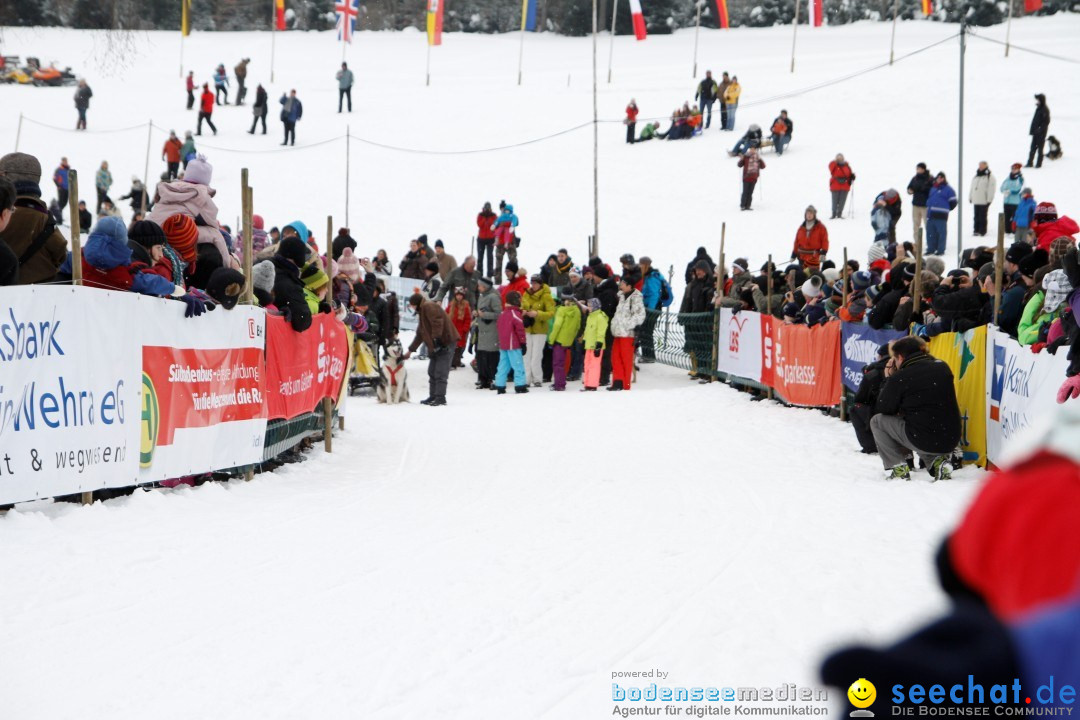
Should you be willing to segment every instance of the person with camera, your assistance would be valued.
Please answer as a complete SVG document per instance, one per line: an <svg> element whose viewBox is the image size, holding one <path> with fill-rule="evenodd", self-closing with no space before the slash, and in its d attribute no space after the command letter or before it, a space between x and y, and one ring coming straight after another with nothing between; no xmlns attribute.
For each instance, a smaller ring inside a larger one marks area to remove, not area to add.
<svg viewBox="0 0 1080 720"><path fill-rule="evenodd" d="M887 474L886 479L910 480L913 454L920 456L933 480L942 480L951 478L950 457L961 439L961 420L951 371L948 365L928 354L925 342L918 337L908 336L894 341L890 348L890 358L884 369L884 380L877 398L876 411L870 422L873 437Z"/></svg>
<svg viewBox="0 0 1080 720"><path fill-rule="evenodd" d="M941 282L934 294L932 305L942 324L942 332L963 332L988 323L992 317L994 292L994 263L984 263L974 281L966 271L960 270L951 271Z"/></svg>
<svg viewBox="0 0 1080 720"><path fill-rule="evenodd" d="M418 327L414 338L403 358L407 361L422 343L427 346L429 353L429 396L420 404L431 406L442 406L447 404L446 392L451 363L459 335L446 311L437 303L426 299L419 293L414 293L408 300L411 311L418 316Z"/></svg>

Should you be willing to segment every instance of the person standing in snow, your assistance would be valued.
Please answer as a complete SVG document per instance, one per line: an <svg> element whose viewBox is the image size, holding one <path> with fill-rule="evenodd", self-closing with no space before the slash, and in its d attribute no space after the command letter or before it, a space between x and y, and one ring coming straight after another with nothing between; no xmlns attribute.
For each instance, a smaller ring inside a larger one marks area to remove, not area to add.
<svg viewBox="0 0 1080 720"><path fill-rule="evenodd" d="M282 106L281 115L281 120L284 125L284 141L280 145L295 145L295 127L296 123L302 116L302 105L300 101L296 96L296 90L292 89L287 97L284 93L279 101Z"/></svg>
<svg viewBox="0 0 1080 720"><path fill-rule="evenodd" d="M993 200L996 193L996 181L986 161L979 163L977 171L969 191L969 200L974 206L974 228L973 235L981 237L985 236L987 232L988 209Z"/></svg>
<svg viewBox="0 0 1080 720"><path fill-rule="evenodd" d="M548 340L551 346L553 383L550 389L554 391L565 391L568 365L573 347L580 333L582 321L581 310L571 288L562 285L559 290L560 305L555 311L551 332Z"/></svg>
<svg viewBox="0 0 1080 720"><path fill-rule="evenodd" d="M889 219L888 227L884 228L886 244L896 244L895 230L902 213L902 205L898 191L894 188L890 188L875 197L874 208L884 210ZM874 221L874 215L872 210L871 220L876 229L875 241L882 242L881 230Z"/></svg>
<svg viewBox="0 0 1080 720"><path fill-rule="evenodd" d="M1013 163L1010 170L1010 174L1003 180L999 189L1003 196L1003 207L1005 216L1006 232L1011 233L1015 213L1020 202L1025 180L1022 174L1022 165L1018 163Z"/></svg>
<svg viewBox="0 0 1080 720"><path fill-rule="evenodd" d="M215 86L216 99L217 105L228 104L228 86L229 82L224 65L220 63L214 74L213 79ZM221 96L223 93L225 97L225 102L221 103Z"/></svg>
<svg viewBox="0 0 1080 720"><path fill-rule="evenodd" d="M339 105L338 114L342 113L343 101L347 99L348 105L348 112L351 113L352 109L351 91L354 81L354 76L352 72L348 67L346 62L342 62L340 70L336 73L336 77L339 87Z"/></svg>
<svg viewBox="0 0 1080 720"><path fill-rule="evenodd" d="M74 102L78 113L77 130L86 130L87 124L86 116L89 106L89 101L93 94L85 79L80 79L74 97Z"/></svg>
<svg viewBox="0 0 1080 720"><path fill-rule="evenodd" d="M526 346L527 338L521 308L521 295L516 291L510 291L505 298L505 306L497 321L497 328L499 347L499 359L494 384L498 394L505 394L507 377L512 369L514 374L515 392L519 394L528 393L527 375L522 356L522 348Z"/></svg>
<svg viewBox="0 0 1080 720"><path fill-rule="evenodd" d="M947 226L949 214L957 205L957 200L955 192L947 182L944 172L938 172L928 196L927 205L927 240L926 255L944 256L947 240Z"/></svg>
<svg viewBox="0 0 1080 720"><path fill-rule="evenodd" d="M527 381L535 387L541 387L543 379L543 368L542 363L550 322L554 314L555 306L550 287L544 283L539 274L532 276L530 286L522 297L521 303L527 335L526 360Z"/></svg>
<svg viewBox="0 0 1080 720"><path fill-rule="evenodd" d="M612 349L612 384L608 387L609 391L630 390L634 366L634 345L636 330L645 322L645 310L641 293L634 286L641 279L639 271L635 269L625 273L621 278L619 284L618 303L610 324L611 333L613 338Z"/></svg>
<svg viewBox="0 0 1080 720"><path fill-rule="evenodd" d="M485 276L485 267L487 273L495 273L494 260L495 232L494 227L497 217L492 210L490 202L485 202L476 220L477 228L477 250L478 272L479 276Z"/></svg>
<svg viewBox="0 0 1080 720"><path fill-rule="evenodd" d="M250 58L244 58L235 66L234 71L238 86L236 104L238 106L242 105L246 96L246 89L245 85L247 74L247 67L250 62Z"/></svg>
<svg viewBox="0 0 1080 720"><path fill-rule="evenodd" d="M718 86L711 74L711 70L707 70L705 78L699 84L694 98L699 102L699 110L702 115L705 115L705 129L709 128L711 124L711 110L717 96Z"/></svg>
<svg viewBox="0 0 1080 720"><path fill-rule="evenodd" d="M1021 192L1021 199L1013 214L1015 226L1015 233L1014 238L1016 242L1022 242L1026 244L1031 244L1029 238L1031 235L1031 225L1037 205L1033 197L1033 192L1031 188L1024 188ZM1012 230L1007 224L1007 230Z"/></svg>
<svg viewBox="0 0 1080 720"><path fill-rule="evenodd" d="M806 208L804 215L804 222L798 227L791 255L791 260L797 260L808 273L818 270L828 251L829 247L828 233L826 227L817 219L815 207L811 205Z"/></svg>
<svg viewBox="0 0 1080 720"><path fill-rule="evenodd" d="M165 143L162 153L162 160L166 161L167 165L166 180L169 181L176 179L178 175L183 145L177 136L174 130L170 130L169 137Z"/></svg>
<svg viewBox="0 0 1080 720"><path fill-rule="evenodd" d="M187 99L187 109L189 110L193 109L195 102L195 93L194 95L195 85L193 71L190 71L186 79L185 84L188 98Z"/></svg>
<svg viewBox="0 0 1080 720"><path fill-rule="evenodd" d="M191 130L185 131L185 139L180 151L181 158L183 166L186 169L190 160L194 158L197 154Z"/></svg>
<svg viewBox="0 0 1080 720"><path fill-rule="evenodd" d="M639 113L639 110L635 100L632 98L626 109L626 116L624 120L624 124L627 128L626 139L626 144L633 144L635 140L636 119Z"/></svg>
<svg viewBox="0 0 1080 720"><path fill-rule="evenodd" d="M846 161L842 153L838 153L834 161L829 164L830 180L830 190L832 197L832 213L830 219L841 219L849 192L855 180L855 175L851 167Z"/></svg>
<svg viewBox="0 0 1080 720"><path fill-rule="evenodd" d="M766 167L765 162L759 158L757 148L750 147L738 162L738 166L742 169L742 192L740 204L740 209L746 211L751 210L752 197L761 171Z"/></svg>
<svg viewBox="0 0 1080 720"><path fill-rule="evenodd" d="M210 91L207 83L204 83L200 101L200 112L198 118L196 135L202 135L201 128L204 120L216 136L216 127L213 123L211 118L215 103L214 94Z"/></svg>
<svg viewBox="0 0 1080 720"><path fill-rule="evenodd" d="M476 312L474 318L474 325L477 329L477 337L475 347L475 356L478 375L477 389L492 389L499 362L499 338L497 322L502 311L502 302L491 278L483 277L477 281L478 297ZM521 378L524 382L524 371Z"/></svg>
<svg viewBox="0 0 1080 720"><path fill-rule="evenodd" d="M729 85L724 91L723 97L727 113L727 121L724 129L730 131L734 131L736 111L741 93L741 87L738 82L737 76L733 76Z"/></svg>
<svg viewBox="0 0 1080 720"><path fill-rule="evenodd" d="M447 312L454 327L459 335L458 340L453 350L453 356L451 364L451 370L465 367L462 361L472 324L472 309L465 296L466 292L465 288L459 287L455 289L453 298L447 308Z"/></svg>
<svg viewBox="0 0 1080 720"><path fill-rule="evenodd" d="M408 299L409 306L419 319L416 335L403 358L407 360L421 344L427 345L429 352L429 397L420 404L431 406L446 406L446 390L454 349L459 339L458 333L446 312L437 303L425 300L419 293L415 293Z"/></svg>
<svg viewBox="0 0 1080 720"><path fill-rule="evenodd" d="M95 176L95 186L97 193L97 207L96 212L100 214L103 204L108 202L111 206L112 202L107 193L111 187L113 180L107 161L103 161Z"/></svg>
<svg viewBox="0 0 1080 720"><path fill-rule="evenodd" d="M926 205L928 196L933 183L933 179L925 163L921 162L917 164L915 176L908 182L907 193L912 196L913 239L917 242L919 237L920 230L925 223L927 215ZM895 233L891 233L894 242Z"/></svg>
<svg viewBox="0 0 1080 720"><path fill-rule="evenodd" d="M62 225L63 219L63 211L68 202L69 196L69 177L68 172L70 168L67 157L62 157L59 165L54 172L53 179L54 184L57 190L57 202L60 209L60 222Z"/></svg>
<svg viewBox="0 0 1080 720"><path fill-rule="evenodd" d="M1045 95L1040 93L1035 95L1036 103L1036 109L1031 122L1029 132L1032 139L1026 167L1031 168L1037 157L1037 161L1034 167L1041 167L1043 162L1043 154L1050 121L1050 114Z"/></svg>
<svg viewBox="0 0 1080 720"><path fill-rule="evenodd" d="M727 89L731 84L731 80L728 72L723 72L721 81L717 85L715 93L720 105L721 121L720 130L723 131L727 130L728 114L727 102L725 97Z"/></svg>
<svg viewBox="0 0 1080 720"><path fill-rule="evenodd" d="M495 277L501 277L503 270L503 262L504 256L509 256L509 261L517 263L517 250L516 229L518 222L513 206L502 201L500 205L501 213L495 223L496 261Z"/></svg>
<svg viewBox="0 0 1080 720"><path fill-rule="evenodd" d="M585 356L584 360L583 391L596 391L600 384L602 365L602 356L606 348L607 339L609 328L609 319L601 308L601 301L595 297L588 301L588 316L586 320L583 338Z"/></svg>
<svg viewBox="0 0 1080 720"><path fill-rule="evenodd" d="M266 119L268 112L268 99L267 92L260 83L257 87L255 101L252 109L253 113L253 122L248 134L255 134L255 128L261 120L262 126L262 134L267 134Z"/></svg>

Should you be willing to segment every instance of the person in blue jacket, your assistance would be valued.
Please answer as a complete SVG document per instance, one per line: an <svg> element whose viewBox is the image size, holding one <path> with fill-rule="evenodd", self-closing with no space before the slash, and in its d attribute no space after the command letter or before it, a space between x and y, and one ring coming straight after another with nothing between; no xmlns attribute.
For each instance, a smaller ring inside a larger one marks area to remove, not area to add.
<svg viewBox="0 0 1080 720"><path fill-rule="evenodd" d="M928 195L927 206L927 235L926 254L930 256L944 256L947 240L947 226L949 214L957 205L957 199L955 191L947 182L944 172L938 172Z"/></svg>
<svg viewBox="0 0 1080 720"><path fill-rule="evenodd" d="M213 79L215 85L216 105L228 104L228 91L227 87L229 83L228 77L225 68L223 64L219 64L214 74ZM224 103L222 103L221 98L222 93L224 93Z"/></svg>
<svg viewBox="0 0 1080 720"><path fill-rule="evenodd" d="M1015 240L1018 242L1031 242L1027 239L1031 234L1031 225L1033 217L1037 204L1033 197L1033 191L1029 188L1024 188L1020 194L1020 201L1015 210L1013 218L1015 225Z"/></svg>
<svg viewBox="0 0 1080 720"><path fill-rule="evenodd" d="M280 118L284 125L284 141L280 145L295 145L295 127L296 123L302 116L302 104L296 96L296 90L292 89L288 95L283 94L280 100L282 107Z"/></svg>
<svg viewBox="0 0 1080 720"><path fill-rule="evenodd" d="M642 362L649 363L655 362L655 354L653 342L653 330L659 316L659 311L671 304L674 297L669 284L660 271L652 267L651 257L642 256L639 260L643 280L641 290L646 311L646 316L642 327L638 334L642 352Z"/></svg>
<svg viewBox="0 0 1080 720"><path fill-rule="evenodd" d="M1003 200L1004 208L1006 231L1011 233L1015 212L1021 200L1021 192L1024 186L1024 179L1021 171L1023 166L1019 163L1015 163L1011 166L1010 173L1003 181L1000 187L1000 191L1004 196Z"/></svg>

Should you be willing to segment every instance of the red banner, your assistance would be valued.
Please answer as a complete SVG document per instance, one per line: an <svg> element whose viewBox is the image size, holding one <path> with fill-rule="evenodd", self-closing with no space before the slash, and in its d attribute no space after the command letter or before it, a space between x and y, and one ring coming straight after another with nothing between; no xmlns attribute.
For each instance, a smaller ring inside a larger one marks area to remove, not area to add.
<svg viewBox="0 0 1080 720"><path fill-rule="evenodd" d="M723 29L728 29L730 25L729 20L728 8L726 0L716 0L717 14L719 27Z"/></svg>
<svg viewBox="0 0 1080 720"><path fill-rule="evenodd" d="M1041 9L1043 5L1042 0L1024 0L1024 7L1025 13L1032 13L1037 11Z"/></svg>
<svg viewBox="0 0 1080 720"><path fill-rule="evenodd" d="M822 26L823 20L823 0L811 0L812 8L812 18L814 27L818 27Z"/></svg>
<svg viewBox="0 0 1080 720"><path fill-rule="evenodd" d="M267 316L266 357L267 376L265 396L269 419L291 418L313 410L323 398L337 399L346 376L349 350L346 329L333 315L317 314L308 330L298 334L281 316Z"/></svg>
<svg viewBox="0 0 1080 720"><path fill-rule="evenodd" d="M762 384L773 387L789 404L807 406L834 406L840 402L842 391L840 372L840 344L841 322L832 322L814 327L784 324L770 316L762 315Z"/></svg>

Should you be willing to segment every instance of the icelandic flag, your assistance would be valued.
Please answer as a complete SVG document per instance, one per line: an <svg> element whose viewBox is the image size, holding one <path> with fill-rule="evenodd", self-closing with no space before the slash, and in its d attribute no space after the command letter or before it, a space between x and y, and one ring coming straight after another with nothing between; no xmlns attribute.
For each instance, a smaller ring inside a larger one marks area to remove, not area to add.
<svg viewBox="0 0 1080 720"><path fill-rule="evenodd" d="M726 0L716 0L718 23L720 28L727 29L730 27L728 9Z"/></svg>
<svg viewBox="0 0 1080 720"><path fill-rule="evenodd" d="M537 27L537 0L522 0L522 10L521 31L536 31Z"/></svg>
<svg viewBox="0 0 1080 720"><path fill-rule="evenodd" d="M441 0L428 0L427 19L427 33L429 46L436 46L441 45L441 38L443 23L443 9Z"/></svg>
<svg viewBox="0 0 1080 720"><path fill-rule="evenodd" d="M337 0L335 7L335 11L337 15L337 21L338 39L344 42L351 43L359 13L359 0Z"/></svg>
<svg viewBox="0 0 1080 720"><path fill-rule="evenodd" d="M640 0L630 0L630 4L635 37L639 41L645 40L647 35L645 20L643 16Z"/></svg>

